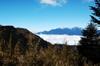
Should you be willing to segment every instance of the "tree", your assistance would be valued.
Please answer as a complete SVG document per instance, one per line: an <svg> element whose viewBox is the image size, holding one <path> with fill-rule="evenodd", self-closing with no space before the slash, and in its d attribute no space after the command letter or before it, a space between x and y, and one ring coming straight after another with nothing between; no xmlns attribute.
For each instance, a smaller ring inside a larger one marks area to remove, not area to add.
<svg viewBox="0 0 100 66"><path fill-rule="evenodd" d="M98 45L98 39L97 41L98 37L96 25L92 22L89 24L88 25L82 32L83 37L81 38L80 43L82 45Z"/></svg>
<svg viewBox="0 0 100 66"><path fill-rule="evenodd" d="M78 46L78 50L81 55L86 57L86 58L94 63L96 63L100 62L100 43L99 42L100 40L98 40L99 35L97 34L97 30L96 25L92 22L90 23L89 23L87 27L82 31L82 35L83 35L79 43L80 43L80 46Z"/></svg>
<svg viewBox="0 0 100 66"><path fill-rule="evenodd" d="M78 47L79 53L83 56L84 56L89 60L90 60L95 63L96 63L100 62L100 40L99 36L100 38L100 33L98 33L97 26L98 25L100 25L100 0L95 0L95 6L91 6L91 10L93 10L93 12L91 16L91 23L89 23L87 27L82 31L82 35L83 35L80 41L80 45L82 45Z"/></svg>
<svg viewBox="0 0 100 66"><path fill-rule="evenodd" d="M91 16L92 20L92 22L96 23L96 24L100 25L100 0L95 0L95 6L91 6L91 10L93 10L93 12Z"/></svg>

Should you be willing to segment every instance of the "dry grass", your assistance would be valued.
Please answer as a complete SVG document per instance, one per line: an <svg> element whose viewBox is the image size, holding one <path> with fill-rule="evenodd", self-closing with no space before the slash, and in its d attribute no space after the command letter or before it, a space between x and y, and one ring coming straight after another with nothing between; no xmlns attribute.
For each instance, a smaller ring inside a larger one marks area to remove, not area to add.
<svg viewBox="0 0 100 66"><path fill-rule="evenodd" d="M77 48L75 46L59 45L52 45L48 46L48 48L44 48L36 46L29 46L24 55L20 50L20 47L16 46L15 50L14 48L14 52L11 56L9 52L7 53L8 52L3 52L1 49L0 54L0 66L10 66L8 65L12 66L10 65L15 66L100 66L100 64L93 64L93 63L89 61L88 62L86 58L82 57L78 54Z"/></svg>

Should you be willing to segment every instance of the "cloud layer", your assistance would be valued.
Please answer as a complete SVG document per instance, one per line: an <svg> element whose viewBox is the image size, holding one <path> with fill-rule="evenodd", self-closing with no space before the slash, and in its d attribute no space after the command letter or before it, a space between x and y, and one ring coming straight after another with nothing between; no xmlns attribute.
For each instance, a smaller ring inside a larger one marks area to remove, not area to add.
<svg viewBox="0 0 100 66"><path fill-rule="evenodd" d="M81 36L75 35L50 35L42 34L37 35L39 36L45 40L52 43L53 44L58 43L63 44L67 42L68 45L78 45L78 43L80 39Z"/></svg>
<svg viewBox="0 0 100 66"><path fill-rule="evenodd" d="M63 6L61 5L66 4L67 0L40 0L41 5L42 4L54 6Z"/></svg>

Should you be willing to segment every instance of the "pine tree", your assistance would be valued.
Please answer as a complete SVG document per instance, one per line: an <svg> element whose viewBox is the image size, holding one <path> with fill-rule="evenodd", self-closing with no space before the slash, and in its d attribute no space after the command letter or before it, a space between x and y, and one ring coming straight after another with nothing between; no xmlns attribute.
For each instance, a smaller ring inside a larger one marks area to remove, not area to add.
<svg viewBox="0 0 100 66"><path fill-rule="evenodd" d="M100 62L100 44L98 39L99 35L97 34L97 30L96 25L92 22L89 24L88 25L83 31L82 34L83 35L80 41L80 45L82 45L78 47L78 50L81 55L86 57L86 58L94 63L96 63Z"/></svg>
<svg viewBox="0 0 100 66"><path fill-rule="evenodd" d="M82 31L82 37L80 41L80 45L82 45L78 47L79 53L83 56L84 56L89 60L90 60L95 63L96 63L100 62L100 41L99 36L100 38L100 33L98 33L97 26L98 25L100 25L100 0L95 0L95 6L91 6L91 10L93 10L93 12L91 16L91 23L89 23L87 27Z"/></svg>
<svg viewBox="0 0 100 66"><path fill-rule="evenodd" d="M93 22L99 25L100 25L100 0L95 0L95 6L91 6L91 10L93 10L93 12L91 16Z"/></svg>
<svg viewBox="0 0 100 66"><path fill-rule="evenodd" d="M88 26L84 29L82 33L83 37L81 38L80 43L82 45L98 45L98 42L97 37L98 39L97 29L95 24L91 22L92 23L88 24Z"/></svg>

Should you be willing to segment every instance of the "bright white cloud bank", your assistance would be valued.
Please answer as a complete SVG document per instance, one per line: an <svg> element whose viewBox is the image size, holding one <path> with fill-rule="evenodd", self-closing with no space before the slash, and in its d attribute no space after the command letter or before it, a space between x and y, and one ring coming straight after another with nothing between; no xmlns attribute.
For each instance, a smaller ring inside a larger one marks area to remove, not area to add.
<svg viewBox="0 0 100 66"><path fill-rule="evenodd" d="M67 0L40 0L41 5L42 4L54 6L61 6L67 2Z"/></svg>
<svg viewBox="0 0 100 66"><path fill-rule="evenodd" d="M39 36L45 40L52 43L53 44L58 43L63 44L67 42L68 45L77 45L79 41L81 36L71 35L50 35L40 34Z"/></svg>

